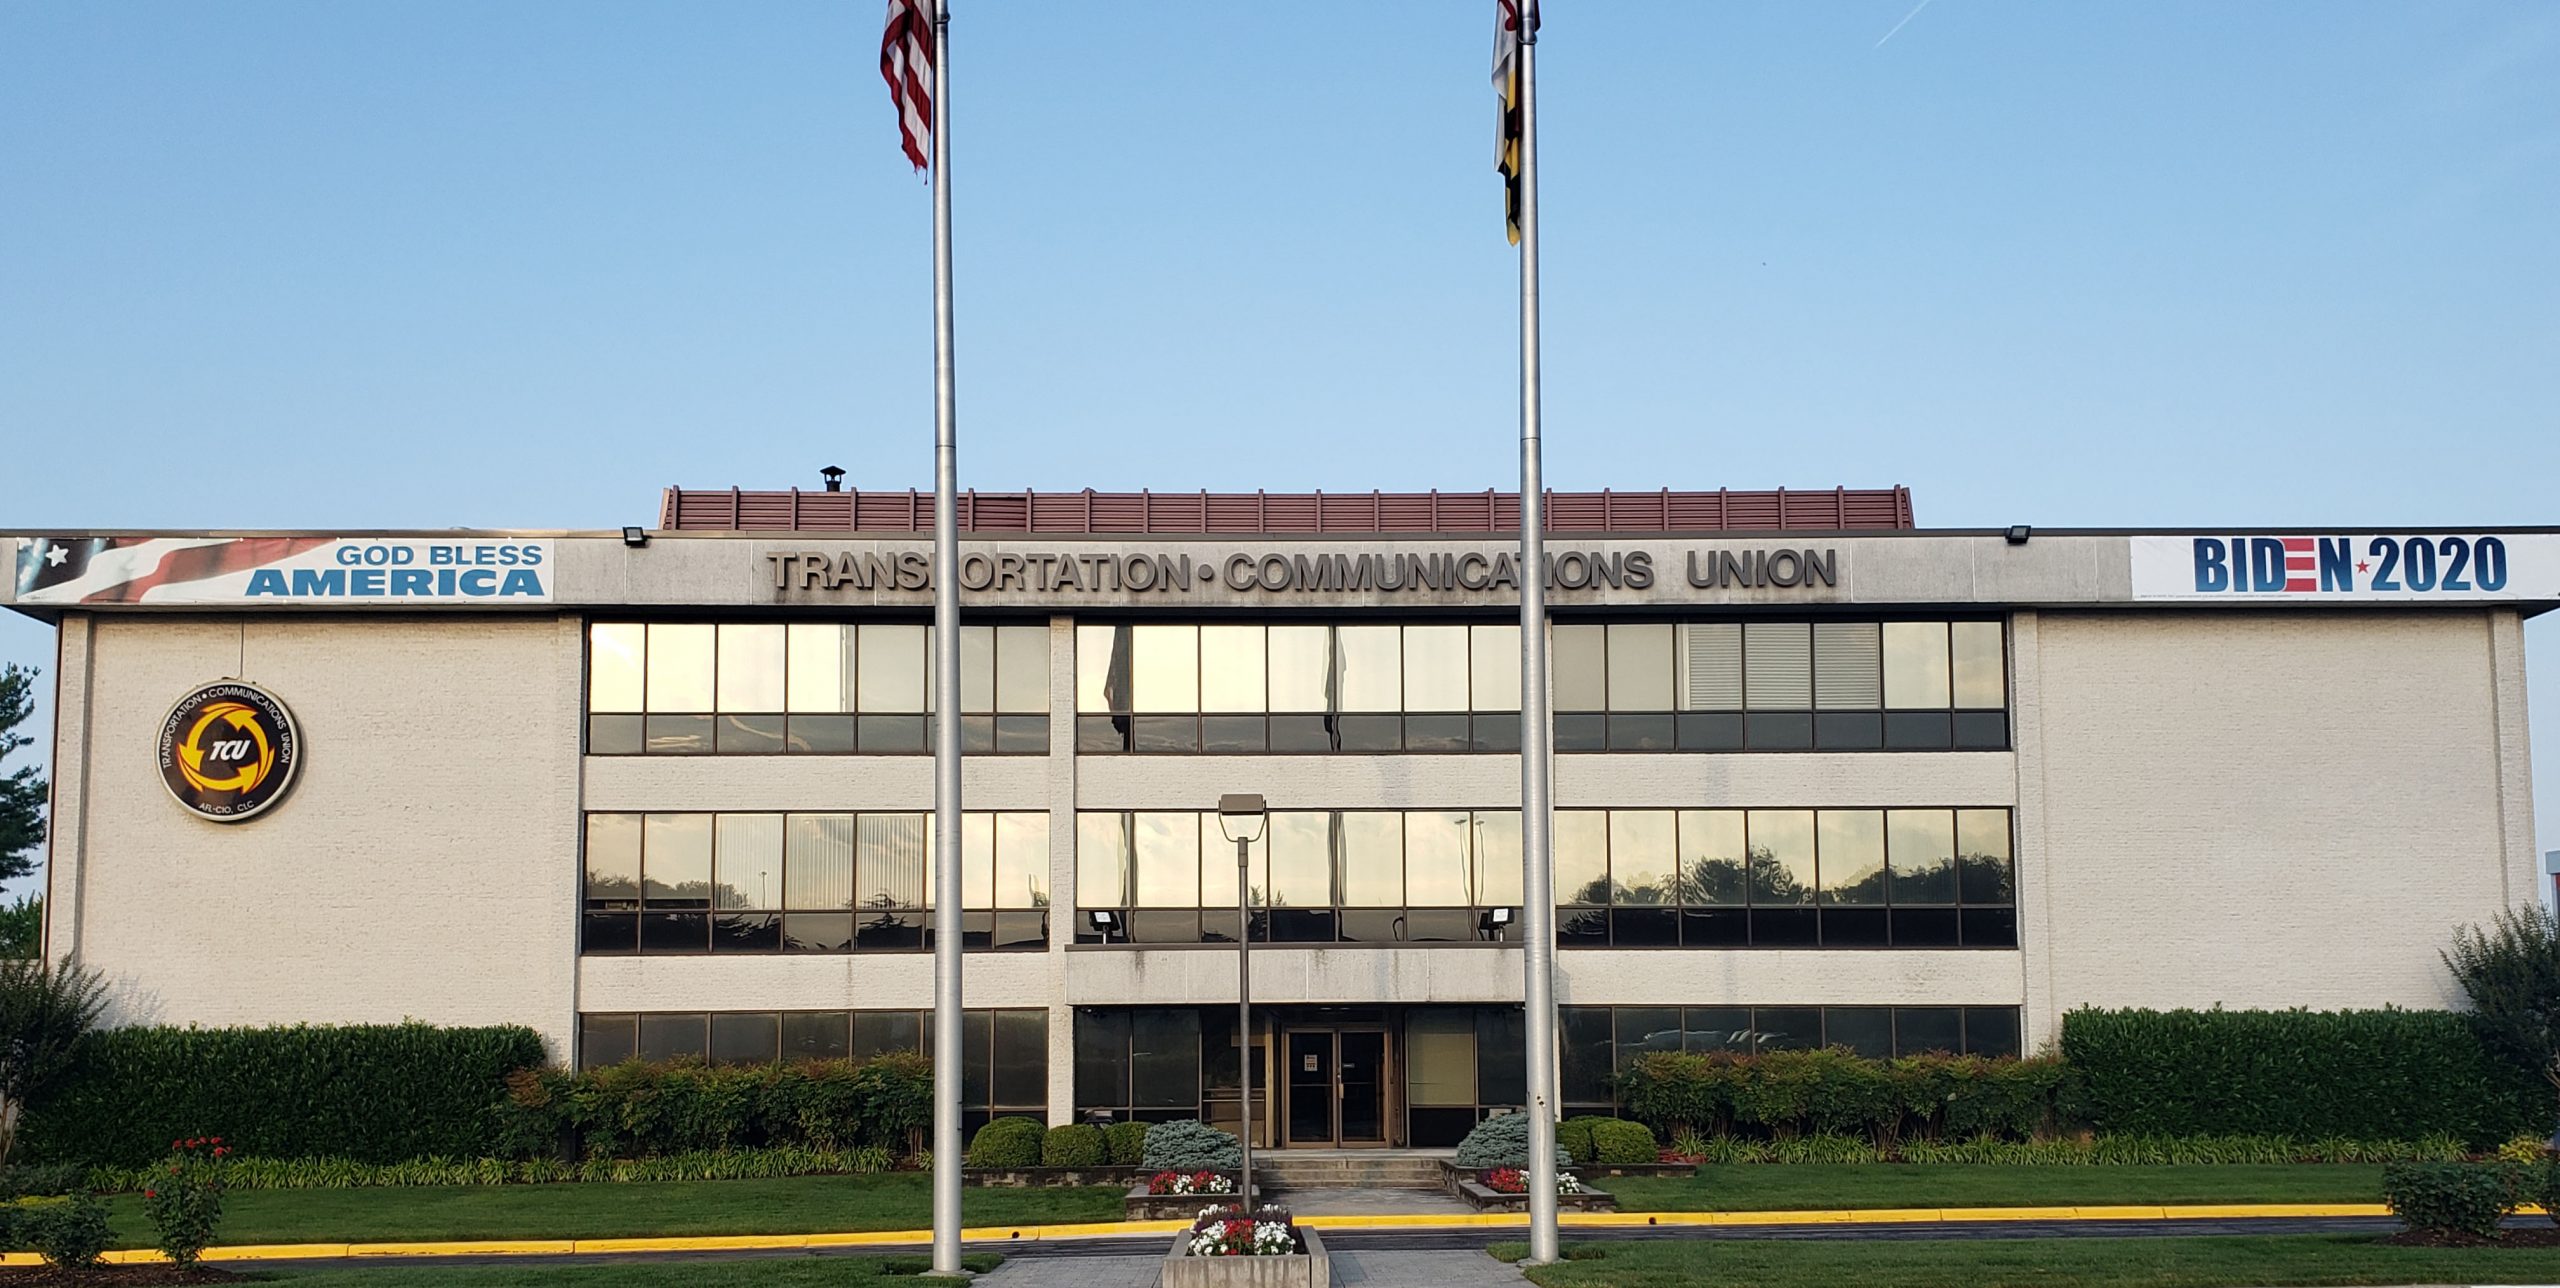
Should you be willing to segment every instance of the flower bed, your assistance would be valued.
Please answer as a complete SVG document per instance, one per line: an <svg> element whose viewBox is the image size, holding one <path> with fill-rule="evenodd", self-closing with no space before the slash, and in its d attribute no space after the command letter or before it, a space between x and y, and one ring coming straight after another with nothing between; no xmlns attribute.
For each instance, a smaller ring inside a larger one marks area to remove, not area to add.
<svg viewBox="0 0 2560 1288"><path fill-rule="evenodd" d="M1503 1166L1479 1171L1458 1168L1454 1163L1442 1162L1443 1189L1479 1210L1526 1211L1528 1204L1526 1169ZM1568 1171L1559 1171L1557 1203L1561 1210L1616 1211L1615 1196Z"/></svg>
<svg viewBox="0 0 2560 1288"><path fill-rule="evenodd" d="M1190 1228L1178 1234L1161 1266L1161 1288L1327 1288L1330 1282L1329 1263L1320 1237L1314 1229L1297 1227L1286 1209L1268 1205L1248 1212L1241 1204L1200 1208Z"/></svg>
<svg viewBox="0 0 2560 1288"><path fill-rule="evenodd" d="M1126 1220L1194 1220L1204 1213L1203 1202L1233 1203L1237 1198L1235 1176L1213 1171L1186 1172L1159 1170L1130 1186L1124 1200ZM1257 1185L1256 1199L1263 1188Z"/></svg>

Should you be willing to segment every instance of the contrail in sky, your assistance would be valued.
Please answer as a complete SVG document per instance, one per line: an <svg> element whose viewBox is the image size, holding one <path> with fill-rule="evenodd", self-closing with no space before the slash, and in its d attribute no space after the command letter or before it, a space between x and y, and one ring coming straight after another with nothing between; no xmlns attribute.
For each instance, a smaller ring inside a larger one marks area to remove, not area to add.
<svg viewBox="0 0 2560 1288"><path fill-rule="evenodd" d="M1920 0L1919 4L1912 10L1877 42L1875 48L1880 48L1924 9L1932 0Z"/></svg>

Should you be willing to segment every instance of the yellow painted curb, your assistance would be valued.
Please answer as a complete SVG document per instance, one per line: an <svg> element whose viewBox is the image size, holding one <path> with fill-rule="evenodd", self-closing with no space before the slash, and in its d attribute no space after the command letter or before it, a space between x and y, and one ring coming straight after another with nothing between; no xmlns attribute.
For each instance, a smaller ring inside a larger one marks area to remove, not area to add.
<svg viewBox="0 0 2560 1288"><path fill-rule="evenodd" d="M1592 1229L1635 1227L1750 1227L1784 1225L1870 1225L1997 1221L2152 1221L2194 1219L2377 1217L2390 1215L2382 1204L2223 1204L2219 1205L1780 1210L1745 1212L1560 1212L1559 1224ZM228 1245L206 1248L204 1260L227 1262L369 1258L417 1258L796 1249L924 1244L932 1239L929 1229L831 1233L578 1239ZM973 1227L962 1230L963 1241L985 1244L1162 1235L1188 1228L1188 1221L1161 1220ZM1299 1223L1325 1229L1433 1229L1506 1227L1526 1224L1525 1212L1490 1212L1466 1214L1305 1216ZM130 1249L106 1253L104 1260L118 1265L163 1261L156 1250ZM0 1253L0 1266L17 1267L43 1264L33 1252ZM2518 1214L2542 1214L2540 1207L2526 1206Z"/></svg>

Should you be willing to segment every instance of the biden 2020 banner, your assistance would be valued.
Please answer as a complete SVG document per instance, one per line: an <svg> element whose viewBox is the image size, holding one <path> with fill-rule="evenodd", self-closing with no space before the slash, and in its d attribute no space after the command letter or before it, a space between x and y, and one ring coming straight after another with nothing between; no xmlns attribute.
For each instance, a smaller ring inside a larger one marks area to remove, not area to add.
<svg viewBox="0 0 2560 1288"><path fill-rule="evenodd" d="M2330 602L2334 601L2459 602L2560 600L2560 533L2289 534L2281 535L2139 536L2131 539L2132 596L2138 600Z"/></svg>
<svg viewBox="0 0 2560 1288"><path fill-rule="evenodd" d="M135 604L161 605L326 604L342 607L543 603L553 599L553 544L547 540L472 538L351 538L296 535L236 537L20 537L15 586L17 603L70 605Z"/></svg>

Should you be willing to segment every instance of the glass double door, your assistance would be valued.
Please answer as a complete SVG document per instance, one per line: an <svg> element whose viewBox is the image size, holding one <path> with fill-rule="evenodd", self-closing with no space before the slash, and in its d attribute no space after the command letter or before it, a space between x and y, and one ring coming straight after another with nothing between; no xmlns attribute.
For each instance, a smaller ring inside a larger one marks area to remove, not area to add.
<svg viewBox="0 0 2560 1288"><path fill-rule="evenodd" d="M1292 1028L1284 1031L1286 1145L1310 1147L1384 1146L1387 1142L1389 1072L1387 1034L1384 1026L1343 1026L1320 1028Z"/></svg>

